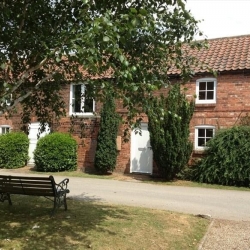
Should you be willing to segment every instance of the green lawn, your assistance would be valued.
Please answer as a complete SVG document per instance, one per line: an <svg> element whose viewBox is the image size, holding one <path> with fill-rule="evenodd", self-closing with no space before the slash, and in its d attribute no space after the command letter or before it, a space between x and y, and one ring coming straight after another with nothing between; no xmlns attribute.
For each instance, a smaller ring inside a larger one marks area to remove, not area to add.
<svg viewBox="0 0 250 250"><path fill-rule="evenodd" d="M101 175L85 173L78 170L78 171L55 172L37 172L32 170L27 170L24 172L28 173L32 173L50 175L58 175L71 177L90 178L112 179L125 180L137 180L153 184L164 185L182 186L195 187L207 188L218 189L236 190L241 191L250 191L250 188L244 187L227 186L211 184L201 183L189 181L180 180L176 180L167 182L161 180L157 178L153 178L149 176L137 174L119 174L115 173L108 175Z"/></svg>
<svg viewBox="0 0 250 250"><path fill-rule="evenodd" d="M0 203L0 212L1 216L0 227L0 249L4 250L11 249L19 250L60 249L88 249L105 250L112 249L117 250L134 249L138 250L143 249L166 249L170 250L197 249L198 245L205 233L210 222L208 220L190 215L165 211L124 206L116 206L99 203L94 203L87 201L68 199L68 212L61 209L57 211L54 217L49 216L52 206L52 202L44 198L37 197L12 195L13 206L9 206L7 202Z"/></svg>

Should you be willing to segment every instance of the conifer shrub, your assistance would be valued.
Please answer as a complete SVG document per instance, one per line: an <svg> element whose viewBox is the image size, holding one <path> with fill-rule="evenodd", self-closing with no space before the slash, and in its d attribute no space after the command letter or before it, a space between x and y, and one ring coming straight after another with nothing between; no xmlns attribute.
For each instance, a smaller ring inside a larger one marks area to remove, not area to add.
<svg viewBox="0 0 250 250"><path fill-rule="evenodd" d="M119 120L120 122L119 116L116 112L115 101L113 97L110 95L107 96L101 111L100 128L98 135L97 142L97 146L95 156L95 169L100 173L104 174L108 172L111 172L115 169L118 151L117 150L116 139L118 134Z"/></svg>
<svg viewBox="0 0 250 250"><path fill-rule="evenodd" d="M11 169L18 168L22 167L26 165L29 158L28 154L29 144L29 140L27 135L22 132L13 132L1 135L0 136L0 168L4 168Z"/></svg>
<svg viewBox="0 0 250 250"><path fill-rule="evenodd" d="M194 110L194 101L189 102L186 98L185 93L182 93L181 88L179 84L176 84L171 87L167 97L162 96L159 98L153 98L153 107L147 113L149 120L148 127L150 134L150 142L152 147L154 162L156 163L160 177L161 177L167 180L173 180L176 176L188 163L192 151L193 145L189 139L189 126Z"/></svg>
<svg viewBox="0 0 250 250"><path fill-rule="evenodd" d="M238 186L245 186L249 187L250 183L250 126L236 126L229 129L221 130L217 132L214 138L210 139L207 143L206 155L193 167L192 174L192 180L208 183L215 184Z"/></svg>
<svg viewBox="0 0 250 250"><path fill-rule="evenodd" d="M38 171L48 172L71 171L76 170L77 166L77 143L74 138L73 138L68 134L56 132L57 133L52 133L45 136L39 139L36 148L34 152L34 157L35 165Z"/></svg>

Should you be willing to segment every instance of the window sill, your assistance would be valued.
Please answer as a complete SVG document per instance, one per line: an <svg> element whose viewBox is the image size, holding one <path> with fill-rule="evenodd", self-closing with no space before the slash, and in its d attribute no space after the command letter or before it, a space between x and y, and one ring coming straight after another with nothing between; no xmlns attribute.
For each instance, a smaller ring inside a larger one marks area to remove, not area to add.
<svg viewBox="0 0 250 250"><path fill-rule="evenodd" d="M216 103L197 103L196 102L195 107L199 107L197 108L202 107L215 107L216 105Z"/></svg>
<svg viewBox="0 0 250 250"><path fill-rule="evenodd" d="M206 149L205 148L203 149L195 149L193 150L193 154L200 155L206 154Z"/></svg>
<svg viewBox="0 0 250 250"><path fill-rule="evenodd" d="M93 118L98 116L92 113L73 113L68 115L71 116L78 118L76 117L79 117L84 118L82 117L87 118Z"/></svg>

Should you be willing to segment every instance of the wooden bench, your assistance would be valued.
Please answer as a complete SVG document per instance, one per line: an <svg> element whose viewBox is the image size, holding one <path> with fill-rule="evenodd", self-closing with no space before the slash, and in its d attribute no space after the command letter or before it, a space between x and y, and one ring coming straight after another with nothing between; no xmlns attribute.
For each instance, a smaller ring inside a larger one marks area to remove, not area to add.
<svg viewBox="0 0 250 250"><path fill-rule="evenodd" d="M45 177L11 176L4 175L0 175L0 201L3 202L8 199L9 205L12 205L12 203L10 195L13 194L26 195L39 196L43 196L47 198L53 202L54 206L52 211L52 215L56 209L64 205L65 210L67 210L66 195L70 191L67 187L69 180L68 178L64 179L64 180L57 184L56 183L53 176Z"/></svg>

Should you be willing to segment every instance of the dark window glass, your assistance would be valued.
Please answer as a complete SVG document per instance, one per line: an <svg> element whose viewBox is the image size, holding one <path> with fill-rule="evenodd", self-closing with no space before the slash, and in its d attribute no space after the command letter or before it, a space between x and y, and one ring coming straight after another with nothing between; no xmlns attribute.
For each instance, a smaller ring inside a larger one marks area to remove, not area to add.
<svg viewBox="0 0 250 250"><path fill-rule="evenodd" d="M205 137L205 129L198 129L198 137Z"/></svg>
<svg viewBox="0 0 250 250"><path fill-rule="evenodd" d="M214 82L207 82L207 90L214 90Z"/></svg>
<svg viewBox="0 0 250 250"><path fill-rule="evenodd" d="M207 100L213 100L214 98L214 92L212 91L208 91L207 94Z"/></svg>
<svg viewBox="0 0 250 250"><path fill-rule="evenodd" d="M91 98L85 98L84 103L84 112L93 112L94 108L93 110L93 99Z"/></svg>
<svg viewBox="0 0 250 250"><path fill-rule="evenodd" d="M200 91L199 94L199 100L205 100L206 98L206 92L202 91L204 92Z"/></svg>
<svg viewBox="0 0 250 250"><path fill-rule="evenodd" d="M73 93L72 94L72 112L74 113L78 113L82 112L87 113L92 113L94 110L94 102L92 97L89 97L84 94L87 94L86 86L83 87L83 85L73 85L72 88Z"/></svg>
<svg viewBox="0 0 250 250"><path fill-rule="evenodd" d="M213 129L207 128L201 128L199 129L198 130L198 146L200 147L204 147L209 140L213 137Z"/></svg>
<svg viewBox="0 0 250 250"><path fill-rule="evenodd" d="M206 129L206 137L208 137L212 138L213 136L213 129Z"/></svg>
<svg viewBox="0 0 250 250"><path fill-rule="evenodd" d="M205 138L198 138L198 146L202 147L205 146Z"/></svg>
<svg viewBox="0 0 250 250"><path fill-rule="evenodd" d="M73 98L72 103L73 107L72 108L74 113L77 113L82 111L81 108L81 85L73 85Z"/></svg>
<svg viewBox="0 0 250 250"><path fill-rule="evenodd" d="M199 85L199 89L202 90L206 90L206 82L200 82Z"/></svg>

